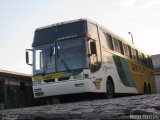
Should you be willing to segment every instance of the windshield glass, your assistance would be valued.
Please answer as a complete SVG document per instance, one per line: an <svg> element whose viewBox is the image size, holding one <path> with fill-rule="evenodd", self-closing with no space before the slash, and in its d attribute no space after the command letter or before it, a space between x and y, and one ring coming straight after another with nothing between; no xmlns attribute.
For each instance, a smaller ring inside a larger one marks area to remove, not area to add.
<svg viewBox="0 0 160 120"><path fill-rule="evenodd" d="M59 40L55 43L51 45L47 45L42 47L36 48L35 52L35 64L34 75L40 73L47 73L63 71L70 71L70 70L86 68L87 64L86 63L86 58L87 60L86 53L85 42L84 38L72 38L74 39L60 40Z"/></svg>
<svg viewBox="0 0 160 120"><path fill-rule="evenodd" d="M54 73L55 69L55 44L51 44L53 45L48 45L41 47L36 48L36 50L34 52L34 57L35 55L34 61L35 63L34 66L35 64L34 69L34 74L45 72L53 71Z"/></svg>
<svg viewBox="0 0 160 120"><path fill-rule="evenodd" d="M80 38L76 38L76 39L65 40L59 41L57 43L57 71L64 71L68 70L84 68L86 65L86 56L85 47L85 43L84 39Z"/></svg>

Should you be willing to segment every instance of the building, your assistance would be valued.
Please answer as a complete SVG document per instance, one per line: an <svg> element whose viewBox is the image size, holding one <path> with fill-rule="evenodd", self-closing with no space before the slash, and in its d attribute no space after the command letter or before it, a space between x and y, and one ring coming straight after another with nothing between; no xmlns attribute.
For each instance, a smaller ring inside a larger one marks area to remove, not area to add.
<svg viewBox="0 0 160 120"><path fill-rule="evenodd" d="M156 54L158 55L152 55L153 66L155 71L155 77L156 81L157 93L160 93L160 54Z"/></svg>
<svg viewBox="0 0 160 120"><path fill-rule="evenodd" d="M32 83L31 76L29 75L13 72L4 70L0 70L0 109L13 108L23 107L28 106L33 106L33 101L34 101L32 89Z"/></svg>

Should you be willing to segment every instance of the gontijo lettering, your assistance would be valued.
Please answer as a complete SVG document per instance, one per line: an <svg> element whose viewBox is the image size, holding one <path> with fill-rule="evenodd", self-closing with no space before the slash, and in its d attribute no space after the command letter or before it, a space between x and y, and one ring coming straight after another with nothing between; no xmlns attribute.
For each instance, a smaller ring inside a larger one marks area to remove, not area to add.
<svg viewBox="0 0 160 120"><path fill-rule="evenodd" d="M139 72L144 73L145 69L143 66L137 65L132 63L132 70L135 71Z"/></svg>

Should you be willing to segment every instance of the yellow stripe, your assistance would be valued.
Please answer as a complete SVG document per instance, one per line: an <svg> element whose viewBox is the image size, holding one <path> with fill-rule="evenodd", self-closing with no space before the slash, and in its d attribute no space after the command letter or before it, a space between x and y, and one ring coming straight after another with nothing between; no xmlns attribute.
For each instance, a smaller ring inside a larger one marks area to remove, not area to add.
<svg viewBox="0 0 160 120"><path fill-rule="evenodd" d="M43 75L34 76L33 79L36 80L41 80L52 79L64 77L64 73L51 73L53 74L49 74L42 76Z"/></svg>

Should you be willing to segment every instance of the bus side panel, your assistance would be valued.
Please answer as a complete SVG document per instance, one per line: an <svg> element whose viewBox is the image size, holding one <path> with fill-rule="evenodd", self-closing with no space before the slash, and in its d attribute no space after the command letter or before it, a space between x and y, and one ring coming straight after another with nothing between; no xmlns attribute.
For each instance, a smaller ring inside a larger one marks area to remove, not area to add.
<svg viewBox="0 0 160 120"><path fill-rule="evenodd" d="M112 75L115 82L115 92L118 93L137 93L137 89L135 88L135 84L134 79L132 75L132 71L131 73L130 68L128 62L129 62L128 60L124 58L119 56L120 55L112 54L113 60L115 65L114 70L114 74ZM115 77L116 76L118 77ZM116 89L117 88L119 89Z"/></svg>
<svg viewBox="0 0 160 120"><path fill-rule="evenodd" d="M154 77L153 70L139 63L132 60L131 62L131 59L128 63L130 68L129 68L131 72L132 70L132 76L136 86L136 88L138 92L138 93L143 94L144 92L144 84L146 84L147 85L147 89L148 89L148 85L150 85L151 87L151 93L155 93L156 92L155 81Z"/></svg>
<svg viewBox="0 0 160 120"><path fill-rule="evenodd" d="M145 67L139 63L133 60L130 60L123 57L121 57L117 55L113 55L113 59L114 59L119 76L121 80L124 85L124 86L129 87L135 87L137 91L137 93L143 94L144 92L144 84L146 84L148 88L148 85L152 86L151 87L151 92L154 93L156 92L155 88L155 84L154 80L153 71L146 67Z"/></svg>
<svg viewBox="0 0 160 120"><path fill-rule="evenodd" d="M115 89L115 93L137 93L137 90L135 88L135 84L133 79L132 74L129 70L129 68L128 61L123 58L113 54L114 53L107 51L109 50L103 49L102 56L102 62L103 60L102 68L103 84L103 90L105 93L106 89L106 81L109 76L111 77L114 83Z"/></svg>

